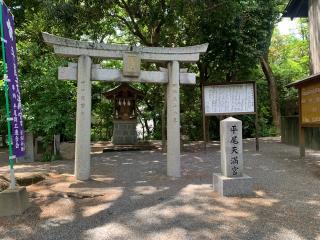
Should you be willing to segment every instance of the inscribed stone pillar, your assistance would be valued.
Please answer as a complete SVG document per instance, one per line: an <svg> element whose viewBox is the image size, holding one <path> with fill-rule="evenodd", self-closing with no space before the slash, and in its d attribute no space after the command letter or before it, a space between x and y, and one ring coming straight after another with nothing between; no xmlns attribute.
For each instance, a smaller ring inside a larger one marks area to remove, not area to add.
<svg viewBox="0 0 320 240"><path fill-rule="evenodd" d="M230 117L220 122L220 134L221 156L221 167L222 173L213 173L213 189L223 196L234 196L251 195L253 192L253 179L243 173L243 157L242 134L242 123L240 120Z"/></svg>
<svg viewBox="0 0 320 240"><path fill-rule="evenodd" d="M76 128L76 135L75 158L75 175L77 180L88 180L90 177L90 143L91 121L91 58L88 56L80 56L78 61L77 80L77 105Z"/></svg>
<svg viewBox="0 0 320 240"><path fill-rule="evenodd" d="M242 123L240 120L230 117L220 122L220 135L221 157L221 164L222 174L227 177L238 177L242 176L243 172L243 157L242 134Z"/></svg>
<svg viewBox="0 0 320 240"><path fill-rule="evenodd" d="M320 73L320 1L318 0L309 0L309 10L308 14L309 18L309 22L310 42L310 56L311 60L312 74L315 74Z"/></svg>
<svg viewBox="0 0 320 240"><path fill-rule="evenodd" d="M180 75L179 66L179 61L173 61L168 64L168 77L169 79L167 87L167 176L179 177L181 176L180 167L180 112L179 89L179 79Z"/></svg>

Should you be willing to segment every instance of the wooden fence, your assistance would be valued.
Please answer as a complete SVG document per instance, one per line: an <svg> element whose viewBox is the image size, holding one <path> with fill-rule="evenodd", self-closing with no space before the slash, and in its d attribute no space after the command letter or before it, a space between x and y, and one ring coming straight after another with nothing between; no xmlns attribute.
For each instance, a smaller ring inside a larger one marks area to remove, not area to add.
<svg viewBox="0 0 320 240"><path fill-rule="evenodd" d="M281 117L281 142L284 143L292 145L299 146L299 117L297 116L285 116ZM316 150L320 150L320 128L307 128L305 132L305 137L306 147L312 149Z"/></svg>

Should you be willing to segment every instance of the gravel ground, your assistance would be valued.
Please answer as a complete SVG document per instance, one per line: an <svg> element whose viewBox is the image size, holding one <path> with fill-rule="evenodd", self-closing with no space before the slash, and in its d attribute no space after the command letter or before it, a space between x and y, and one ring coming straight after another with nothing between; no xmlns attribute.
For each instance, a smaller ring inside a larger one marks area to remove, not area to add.
<svg viewBox="0 0 320 240"><path fill-rule="evenodd" d="M313 239L320 240L320 152L308 151L308 156L301 160L298 156L298 148L279 143L279 139L269 138L261 140L261 151L257 153L254 149L254 141L246 140L244 145L245 173L255 178L255 196L244 198L223 198L211 190L212 172L220 172L220 155L218 143L211 143L206 152L202 150L197 143L190 145L182 155L183 176L178 179L166 177L166 155L158 151L126 152L115 152L92 155L92 180L85 182L76 182L72 176L73 163L69 161L58 161L51 164L41 164L17 165L16 171L41 171L50 173L49 179L28 187L32 206L20 217L0 218L0 239L88 239L93 240L112 239L116 240L167 239L173 240L186 239L235 239L284 240ZM1 175L8 169L2 162Z"/></svg>

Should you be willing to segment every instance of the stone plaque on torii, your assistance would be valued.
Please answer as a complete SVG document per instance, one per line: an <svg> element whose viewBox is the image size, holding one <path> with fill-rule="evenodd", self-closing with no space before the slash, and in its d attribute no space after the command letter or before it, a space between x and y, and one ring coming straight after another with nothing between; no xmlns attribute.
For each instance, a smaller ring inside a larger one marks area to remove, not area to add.
<svg viewBox="0 0 320 240"><path fill-rule="evenodd" d="M66 67L59 67L58 79L63 80L77 80L77 104L76 127L75 168L75 175L78 180L86 180L90 178L90 139L91 117L91 81L124 82L137 82L167 84L167 176L180 177L181 173L180 168L180 109L179 84L196 84L196 75L193 73L187 73L184 71L180 71L179 62L192 63L199 61L200 54L207 52L208 44L185 47L168 48L160 47L134 47L126 45L113 45L80 41L55 36L47 33L43 33L43 37L45 42L53 47L56 54L65 57L69 57L78 58L78 63L71 63ZM104 69L97 65L93 65L91 59L96 57L103 59L123 59L125 64L124 71L114 69ZM157 71L144 71L136 69L140 66L139 61L143 61L157 63L167 63L167 70Z"/></svg>

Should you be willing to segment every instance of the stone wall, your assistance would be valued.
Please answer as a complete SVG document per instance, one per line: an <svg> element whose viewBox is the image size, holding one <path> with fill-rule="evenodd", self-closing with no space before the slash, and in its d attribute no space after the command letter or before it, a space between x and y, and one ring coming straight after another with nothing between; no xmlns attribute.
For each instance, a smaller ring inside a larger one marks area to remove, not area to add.
<svg viewBox="0 0 320 240"><path fill-rule="evenodd" d="M136 124L137 124L136 120L126 120L128 121L122 120L114 120L114 124L113 135L112 140L113 144L118 145L132 145L137 143L137 139Z"/></svg>

